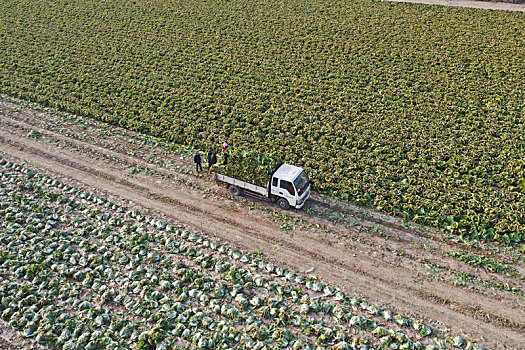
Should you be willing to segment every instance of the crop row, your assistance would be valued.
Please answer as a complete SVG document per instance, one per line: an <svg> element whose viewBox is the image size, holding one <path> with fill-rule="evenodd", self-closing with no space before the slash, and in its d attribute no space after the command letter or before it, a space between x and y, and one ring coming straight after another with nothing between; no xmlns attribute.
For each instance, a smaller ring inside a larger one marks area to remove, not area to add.
<svg viewBox="0 0 525 350"><path fill-rule="evenodd" d="M455 343L460 347L480 348L460 337L451 338L444 332L366 302L356 297L350 298L334 287L274 265L256 253L243 254L193 233L178 229L161 220L131 211L91 194L1 159L2 166L0 196L0 314L14 329L44 345L67 349L111 349L136 347L140 349L180 347L211 348L339 348L381 348L387 346L403 349L427 349L444 348Z"/></svg>
<svg viewBox="0 0 525 350"><path fill-rule="evenodd" d="M22 3L10 0L0 3L0 27L3 59L0 65L0 92L164 137L165 139L205 149L216 148L225 140L240 149L254 149L308 169L317 190L456 233L478 239L509 243L524 242L525 230L523 123L523 55L521 29L525 25L521 14L502 11L481 12L477 10L365 1L299 1L254 3L244 0L206 2L150 0L132 4L119 0L93 4L89 1L34 1Z"/></svg>

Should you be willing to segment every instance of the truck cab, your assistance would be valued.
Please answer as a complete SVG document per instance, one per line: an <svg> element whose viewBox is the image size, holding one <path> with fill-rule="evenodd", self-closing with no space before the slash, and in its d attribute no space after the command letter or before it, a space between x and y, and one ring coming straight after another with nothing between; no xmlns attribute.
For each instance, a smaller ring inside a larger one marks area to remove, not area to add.
<svg viewBox="0 0 525 350"><path fill-rule="evenodd" d="M310 182L306 173L302 168L287 164L282 164L273 174L270 180L268 191L271 199L277 202L282 209L289 209L290 206L294 207L298 209L302 208L310 195Z"/></svg>

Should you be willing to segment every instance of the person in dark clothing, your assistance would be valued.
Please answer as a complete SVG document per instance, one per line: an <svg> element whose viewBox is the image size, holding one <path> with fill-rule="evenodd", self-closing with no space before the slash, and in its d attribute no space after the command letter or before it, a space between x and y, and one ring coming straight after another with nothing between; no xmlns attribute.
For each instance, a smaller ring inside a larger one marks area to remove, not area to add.
<svg viewBox="0 0 525 350"><path fill-rule="evenodd" d="M197 151L193 158L193 160L196 165L196 170L198 173L200 168L200 171L203 171L202 166L202 162L201 157L199 152Z"/></svg>
<svg viewBox="0 0 525 350"><path fill-rule="evenodd" d="M210 167L216 164L217 162L217 153L215 152L213 152L210 159Z"/></svg>
<svg viewBox="0 0 525 350"><path fill-rule="evenodd" d="M210 149L207 155L208 167L208 169L211 169L212 163L212 159L213 153Z"/></svg>
<svg viewBox="0 0 525 350"><path fill-rule="evenodd" d="M227 165L228 163L228 154L229 153L225 152L223 154L223 160L222 165Z"/></svg>

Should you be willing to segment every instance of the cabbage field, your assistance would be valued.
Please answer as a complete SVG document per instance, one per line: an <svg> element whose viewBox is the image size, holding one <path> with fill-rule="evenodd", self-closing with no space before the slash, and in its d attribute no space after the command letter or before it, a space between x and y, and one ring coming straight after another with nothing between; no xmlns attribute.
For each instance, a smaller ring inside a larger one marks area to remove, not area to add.
<svg viewBox="0 0 525 350"><path fill-rule="evenodd" d="M280 348L301 349L384 349L442 349L452 347L478 349L478 345L439 328L431 328L422 321L414 320L341 292L337 286L328 285L313 277L298 274L271 263L258 253L242 253L192 232L179 229L176 223L169 223L111 202L102 197L38 173L26 166L0 159L0 317L24 337L46 347L65 349L169 349L177 348L272 349Z"/></svg>
<svg viewBox="0 0 525 350"><path fill-rule="evenodd" d="M429 224L466 237L512 244L525 241L525 161L524 134L525 18L522 13L370 1L266 1L120 0L94 1L38 0L25 2L5 0L0 3L0 31L2 58L0 65L0 92L159 136L205 150L219 147L225 140L237 148L255 150L308 169L316 190L425 224Z"/></svg>

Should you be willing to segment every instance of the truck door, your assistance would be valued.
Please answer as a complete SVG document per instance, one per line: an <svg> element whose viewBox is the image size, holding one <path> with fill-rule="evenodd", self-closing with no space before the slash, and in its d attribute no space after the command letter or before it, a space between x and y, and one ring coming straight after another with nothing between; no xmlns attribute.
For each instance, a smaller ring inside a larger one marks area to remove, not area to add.
<svg viewBox="0 0 525 350"><path fill-rule="evenodd" d="M279 196L280 196L288 200L288 201L291 206L295 206L296 204L296 192L293 183L288 181L284 180L281 179L279 185L278 192Z"/></svg>

